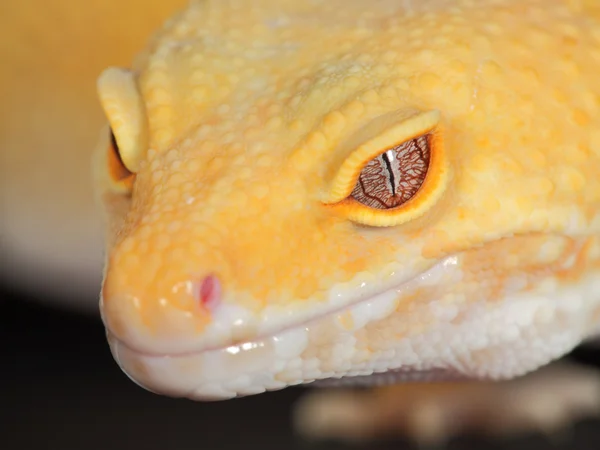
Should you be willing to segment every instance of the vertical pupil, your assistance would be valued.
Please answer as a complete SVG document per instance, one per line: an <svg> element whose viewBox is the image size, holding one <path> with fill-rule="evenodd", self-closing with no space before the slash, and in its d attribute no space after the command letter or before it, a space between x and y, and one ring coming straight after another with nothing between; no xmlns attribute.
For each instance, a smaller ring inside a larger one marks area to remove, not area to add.
<svg viewBox="0 0 600 450"><path fill-rule="evenodd" d="M396 193L395 177L394 172L392 166L392 162L395 158L392 150L385 152L382 156L383 161L384 159L389 176L391 191L394 196Z"/></svg>

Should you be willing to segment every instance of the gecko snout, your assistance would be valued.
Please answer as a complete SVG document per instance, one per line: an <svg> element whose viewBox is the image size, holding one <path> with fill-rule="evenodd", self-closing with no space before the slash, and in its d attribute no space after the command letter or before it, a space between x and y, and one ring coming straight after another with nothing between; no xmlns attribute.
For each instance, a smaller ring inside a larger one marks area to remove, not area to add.
<svg viewBox="0 0 600 450"><path fill-rule="evenodd" d="M207 272L202 275L183 277L179 274L150 277L123 277L118 266L113 266L107 271L103 285L101 304L102 317L109 334L127 346L137 351L150 354L176 354L194 351L211 344L206 342L206 328L211 323L213 314L223 300L223 281L215 272Z"/></svg>

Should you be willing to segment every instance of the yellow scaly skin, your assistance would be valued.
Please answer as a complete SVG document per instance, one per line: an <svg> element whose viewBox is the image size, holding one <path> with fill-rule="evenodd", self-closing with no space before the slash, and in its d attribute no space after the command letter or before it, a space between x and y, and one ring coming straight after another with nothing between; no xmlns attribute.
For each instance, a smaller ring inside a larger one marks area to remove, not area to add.
<svg viewBox="0 0 600 450"><path fill-rule="evenodd" d="M432 374L494 379L515 377L548 363L596 332L600 325L600 75L600 15L593 1L530 0L316 1L206 1L195 2L165 25L134 64L132 72L109 68L99 79L100 98L119 147L112 149L108 133L95 154L96 186L108 218L108 246L101 307L113 354L130 377L155 392L198 399L223 399L334 377L346 377L401 370L399 378ZM390 148L424 133L432 133L430 167L422 188L412 200L395 210L370 210L349 197L364 164ZM209 296L201 290L206 277L214 282Z"/></svg>

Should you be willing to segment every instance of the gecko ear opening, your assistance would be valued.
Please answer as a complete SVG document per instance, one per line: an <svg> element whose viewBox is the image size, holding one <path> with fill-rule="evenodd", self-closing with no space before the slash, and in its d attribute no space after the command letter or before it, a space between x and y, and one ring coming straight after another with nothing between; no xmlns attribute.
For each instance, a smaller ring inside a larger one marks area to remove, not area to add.
<svg viewBox="0 0 600 450"><path fill-rule="evenodd" d="M127 171L135 174L139 169L139 165L145 154L148 143L148 128L145 108L142 97L139 92L133 73L129 70L116 68L108 68L100 76L97 83L98 93L101 105L107 118L114 137L113 142L119 160Z"/></svg>
<svg viewBox="0 0 600 450"><path fill-rule="evenodd" d="M342 163L335 175L323 203L339 210L351 220L358 223L371 226L392 226L401 224L421 216L435 204L445 190L448 178L448 166L443 144L443 137L439 111L430 111L414 115L386 129L375 137L358 146Z"/></svg>

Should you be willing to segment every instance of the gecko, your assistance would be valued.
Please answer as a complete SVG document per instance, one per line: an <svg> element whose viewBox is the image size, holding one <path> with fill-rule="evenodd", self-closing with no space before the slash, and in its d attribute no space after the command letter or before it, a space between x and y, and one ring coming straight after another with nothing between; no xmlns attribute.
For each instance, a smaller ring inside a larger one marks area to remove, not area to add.
<svg viewBox="0 0 600 450"><path fill-rule="evenodd" d="M159 30L129 68L109 67L98 77L98 96L108 123L94 155L94 185L106 219L106 259L100 305L112 354L124 372L140 386L159 394L201 401L230 399L307 383L365 385L450 380L500 381L521 377L559 358L600 330L600 83L600 7L586 0L328 0L193 1ZM380 389L400 404L413 384Z"/></svg>

